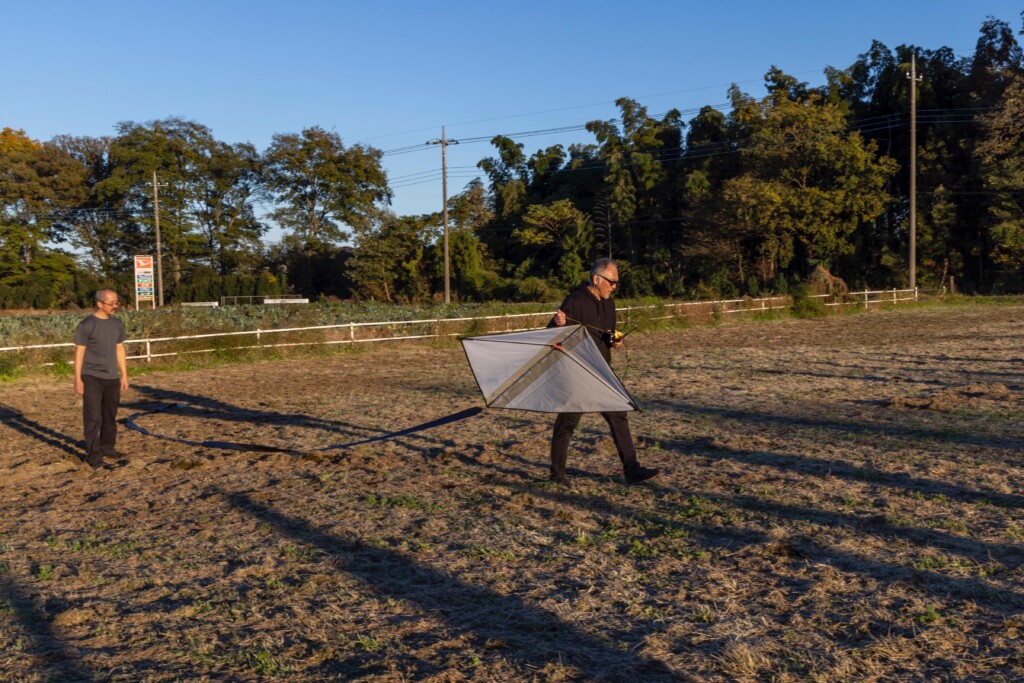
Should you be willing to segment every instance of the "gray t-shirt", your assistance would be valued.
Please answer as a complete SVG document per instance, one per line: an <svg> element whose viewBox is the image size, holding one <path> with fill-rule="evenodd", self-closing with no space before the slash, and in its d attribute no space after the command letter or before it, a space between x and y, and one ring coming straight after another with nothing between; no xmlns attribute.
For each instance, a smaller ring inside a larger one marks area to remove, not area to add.
<svg viewBox="0 0 1024 683"><path fill-rule="evenodd" d="M116 353L116 345L124 342L127 338L124 326L120 320L115 317L102 319L92 314L79 323L74 336L74 344L86 347L81 374L106 379L116 379L120 377Z"/></svg>

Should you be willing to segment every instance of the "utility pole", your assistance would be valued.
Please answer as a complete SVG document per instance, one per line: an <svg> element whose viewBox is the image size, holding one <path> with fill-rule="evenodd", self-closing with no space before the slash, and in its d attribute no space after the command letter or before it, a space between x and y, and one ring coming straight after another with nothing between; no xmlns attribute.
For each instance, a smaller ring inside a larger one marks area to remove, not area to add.
<svg viewBox="0 0 1024 683"><path fill-rule="evenodd" d="M916 70L916 55L912 55L911 71L908 75L911 86L911 111L910 134L910 187L909 191L910 195L909 256L908 262L909 268L909 289L916 289L916 98L917 84L924 78L918 76Z"/></svg>
<svg viewBox="0 0 1024 683"><path fill-rule="evenodd" d="M166 187L167 183L158 183L157 178L157 173L154 169L152 182L153 194L154 219L156 250L156 268L158 305L163 308L164 302L164 293L162 279L162 258L159 215L159 187Z"/></svg>
<svg viewBox="0 0 1024 683"><path fill-rule="evenodd" d="M444 300L445 304L450 304L450 278L448 224L446 149L447 145L458 144L458 140L450 140L445 137L445 129L442 125L442 135L440 139L432 139L425 144L440 144L442 152L442 178L443 200L443 241L444 263Z"/></svg>

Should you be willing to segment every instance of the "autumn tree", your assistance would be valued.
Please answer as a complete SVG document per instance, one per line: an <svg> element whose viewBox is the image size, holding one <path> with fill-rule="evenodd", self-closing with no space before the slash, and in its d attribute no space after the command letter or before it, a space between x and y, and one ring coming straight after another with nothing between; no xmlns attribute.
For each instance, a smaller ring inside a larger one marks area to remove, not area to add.
<svg viewBox="0 0 1024 683"><path fill-rule="evenodd" d="M53 246L66 238L62 225L55 217L61 210L74 205L80 199L84 168L54 145L33 140L22 131L5 128L0 133L0 286L6 291L0 295L7 305L52 306L68 299L75 269L72 257Z"/></svg>

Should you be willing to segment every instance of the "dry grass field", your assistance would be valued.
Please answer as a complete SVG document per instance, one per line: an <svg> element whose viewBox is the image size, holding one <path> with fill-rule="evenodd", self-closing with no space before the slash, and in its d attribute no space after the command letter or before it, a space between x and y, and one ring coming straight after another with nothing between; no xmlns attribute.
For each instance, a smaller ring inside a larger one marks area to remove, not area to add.
<svg viewBox="0 0 1024 683"><path fill-rule="evenodd" d="M14 681L827 681L1021 681L1024 670L1024 304L921 307L815 319L741 322L632 335L615 368L645 410L630 418L643 463L666 471L649 484L626 487L602 419L588 415L570 453L571 490L545 482L552 415L495 411L403 438L333 451L314 450L407 427L482 403L459 346L407 346L133 376L121 418L170 402L183 405L138 419L140 426L176 438L260 443L295 449L298 453L250 453L185 445L122 429L118 446L129 459L115 470L94 472L77 462L81 407L68 379L29 376L0 386L0 679Z"/></svg>

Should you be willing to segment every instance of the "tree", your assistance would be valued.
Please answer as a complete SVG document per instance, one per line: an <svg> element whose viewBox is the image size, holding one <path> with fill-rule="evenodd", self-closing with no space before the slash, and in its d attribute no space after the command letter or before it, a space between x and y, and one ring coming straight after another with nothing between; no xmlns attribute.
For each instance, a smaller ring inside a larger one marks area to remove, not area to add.
<svg viewBox="0 0 1024 683"><path fill-rule="evenodd" d="M60 213L58 221L68 226L69 242L84 255L86 264L97 270L102 277L113 282L132 267L131 257L146 247L145 229L128 205L128 196L123 192L115 192L109 181L114 171L111 155L112 139L108 137L97 138L65 136L54 137L53 142L62 152L82 165L85 171L80 196L77 204Z"/></svg>
<svg viewBox="0 0 1024 683"><path fill-rule="evenodd" d="M193 210L206 244L206 251L211 265L222 276L240 270L252 272L259 269L260 238L266 231L266 226L256 217L254 207L256 203L267 198L262 172L262 160L254 146L248 143L231 145L211 139L203 140L196 162L195 193L192 198Z"/></svg>
<svg viewBox="0 0 1024 683"><path fill-rule="evenodd" d="M1019 193L1024 184L1024 75L1012 74L1002 97L1001 106L983 123L984 137L975 149L984 186L990 194L987 207L992 219L989 226L989 237L993 247L991 256L1000 273L996 283L1000 289L1021 288L1024 270L1024 202Z"/></svg>
<svg viewBox="0 0 1024 683"><path fill-rule="evenodd" d="M73 298L74 263L70 255L57 250L51 245L65 238L64 226L53 219L57 213L80 200L84 168L55 145L32 140L22 132L6 128L0 131L0 288L6 305L27 305L37 307L51 307Z"/></svg>
<svg viewBox="0 0 1024 683"><path fill-rule="evenodd" d="M664 179L663 158L678 157L681 144L681 125L679 111L671 110L659 121L648 116L646 108L627 98L621 98L615 101L621 112L621 127L612 121L593 121L587 124L587 130L594 134L599 145L597 155L604 165L604 183L607 190L612 221L625 229L625 244L619 247L626 249L632 262L645 252L646 239L643 243L637 241L638 233L649 234L651 230L635 231L631 222L639 215L649 220L659 220L657 195L653 191ZM613 254L615 250L609 240L608 253Z"/></svg>
<svg viewBox="0 0 1024 683"><path fill-rule="evenodd" d="M547 204L535 204L528 208L523 220L523 227L514 232L513 236L526 246L533 247L535 263L545 263L549 270L545 273L546 277L554 276L564 288L572 288L585 279L586 265L593 248L594 228L590 218L574 206L571 201L566 199Z"/></svg>
<svg viewBox="0 0 1024 683"><path fill-rule="evenodd" d="M704 236L697 244L716 245L704 254L717 252L721 263L729 253L735 282L745 283L749 274L744 264L753 264L761 282L772 279L796 261L796 274L807 274L815 263L831 263L852 250L851 236L858 228L876 219L885 209L889 199L884 190L885 182L897 170L894 160L877 157L875 146L847 130L842 110L815 93L800 101L791 96L800 89L774 71L772 81L787 85L770 89L770 94L753 108L747 98L733 97L739 108L732 118L749 131L749 137L741 152L742 174L726 180L710 205L711 215L700 227Z"/></svg>
<svg viewBox="0 0 1024 683"><path fill-rule="evenodd" d="M382 151L357 145L347 149L338 135L318 127L304 129L301 134L276 134L265 156L265 177L269 188L281 205L273 212L274 219L283 227L290 230L308 245L339 242L349 238L346 228L367 229L380 212L377 204L390 202L391 194L385 173L381 166Z"/></svg>
<svg viewBox="0 0 1024 683"><path fill-rule="evenodd" d="M436 224L429 216L396 216L390 215L385 217L378 226L368 229L364 228L357 231L357 243L349 272L359 294L367 298L382 300L388 302L410 302L420 301L429 296L428 265L425 260L427 245L436 235Z"/></svg>
<svg viewBox="0 0 1024 683"><path fill-rule="evenodd" d="M452 224L449 234L449 245L451 272L454 288L457 294L463 297L481 299L494 293L484 291L484 286L489 274L492 281L496 276L494 272L488 273L485 267L485 249L477 234L495 217L487 193L480 179L475 179L466 186L464 191L449 199L449 218ZM433 259L435 263L443 264L443 254ZM435 250L440 246L435 243Z"/></svg>
<svg viewBox="0 0 1024 683"><path fill-rule="evenodd" d="M126 206L138 220L153 224L153 175L155 171L159 182L161 245L164 258L170 260L170 278L164 277L165 284L180 285L192 260L212 260L200 231L195 208L201 203L200 190L202 183L201 161L204 151L214 144L212 133L207 126L177 117L143 124L128 122L117 124L118 133L111 146L110 156L113 167L110 177L100 183L97 190L103 197L123 197ZM145 236L143 244L147 250L155 248L155 230Z"/></svg>

